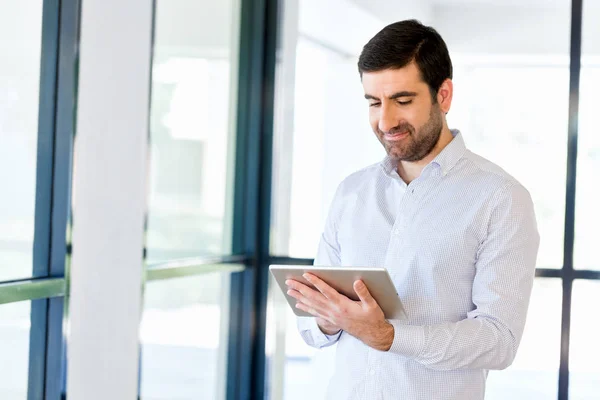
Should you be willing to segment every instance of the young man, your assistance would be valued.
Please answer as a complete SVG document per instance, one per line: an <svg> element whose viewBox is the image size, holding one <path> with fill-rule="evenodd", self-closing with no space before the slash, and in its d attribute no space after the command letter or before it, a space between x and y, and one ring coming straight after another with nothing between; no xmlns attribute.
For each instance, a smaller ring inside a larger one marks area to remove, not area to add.
<svg viewBox="0 0 600 400"><path fill-rule="evenodd" d="M384 266L389 272L407 312L407 319L387 320L361 280L354 283L361 301L352 301L312 275L306 276L319 290L312 290L296 281L288 281L289 292L297 301L297 307L316 317L299 319L300 334L309 345L320 348L337 342L336 366L326 399L365 399L456 400L483 399L488 370L507 368L514 359L523 331L533 280L539 240L531 198L527 190L499 167L466 149L461 132L448 129L446 118L451 106L453 90L451 61L444 41L434 29L410 19L387 26L365 45L358 63L373 131L388 154L383 161L352 174L341 183L335 195L314 265Z"/></svg>

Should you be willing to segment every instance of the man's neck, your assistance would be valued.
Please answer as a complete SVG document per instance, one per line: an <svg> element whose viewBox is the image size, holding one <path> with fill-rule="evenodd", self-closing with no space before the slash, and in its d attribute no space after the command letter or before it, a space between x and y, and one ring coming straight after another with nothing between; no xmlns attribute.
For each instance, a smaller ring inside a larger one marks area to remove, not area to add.
<svg viewBox="0 0 600 400"><path fill-rule="evenodd" d="M403 179L406 184L410 184L414 180L418 178L421 174L423 169L453 140L453 136L448 127L444 124L439 140L432 151L427 156L420 160L412 162L404 161L400 161L398 164L397 169L399 176Z"/></svg>

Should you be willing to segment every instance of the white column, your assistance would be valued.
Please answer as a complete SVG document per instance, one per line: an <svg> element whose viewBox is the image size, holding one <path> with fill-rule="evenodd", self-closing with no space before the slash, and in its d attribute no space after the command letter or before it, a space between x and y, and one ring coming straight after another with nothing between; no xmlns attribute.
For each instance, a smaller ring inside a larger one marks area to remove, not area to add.
<svg viewBox="0 0 600 400"><path fill-rule="evenodd" d="M143 271L142 251L146 192L153 4L152 0L86 0L82 2L80 51L73 188L73 220L71 272L69 307L67 390L69 400L132 400L137 398L138 376L138 334L142 303Z"/></svg>

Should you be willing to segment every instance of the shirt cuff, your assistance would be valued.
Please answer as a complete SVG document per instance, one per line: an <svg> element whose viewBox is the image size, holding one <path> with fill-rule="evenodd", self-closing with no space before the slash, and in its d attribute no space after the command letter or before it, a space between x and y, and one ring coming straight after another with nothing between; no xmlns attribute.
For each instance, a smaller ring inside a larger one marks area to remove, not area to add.
<svg viewBox="0 0 600 400"><path fill-rule="evenodd" d="M310 334L312 341L312 345L319 348L325 347L331 345L337 341L341 335L341 331L333 335L328 335L322 332L317 323L316 318L312 317L299 317L299 325L310 332Z"/></svg>
<svg viewBox="0 0 600 400"><path fill-rule="evenodd" d="M404 324L399 320L389 320L388 322L394 326L394 336L392 346L388 351L397 354L410 358L417 358L422 353L425 346L425 326L420 326L408 325Z"/></svg>
<svg viewBox="0 0 600 400"><path fill-rule="evenodd" d="M341 329L339 332L333 335L324 334L326 338L330 341L337 341L341 334Z"/></svg>

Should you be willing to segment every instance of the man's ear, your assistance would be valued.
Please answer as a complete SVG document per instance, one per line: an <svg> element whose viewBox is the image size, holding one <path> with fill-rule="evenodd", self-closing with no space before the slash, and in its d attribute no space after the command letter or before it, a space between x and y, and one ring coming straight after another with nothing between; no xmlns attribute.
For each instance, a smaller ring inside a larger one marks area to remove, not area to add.
<svg viewBox="0 0 600 400"><path fill-rule="evenodd" d="M446 79L442 84L439 89L437 95L437 100L441 110L446 114L449 112L451 106L453 94L453 83L451 79Z"/></svg>

